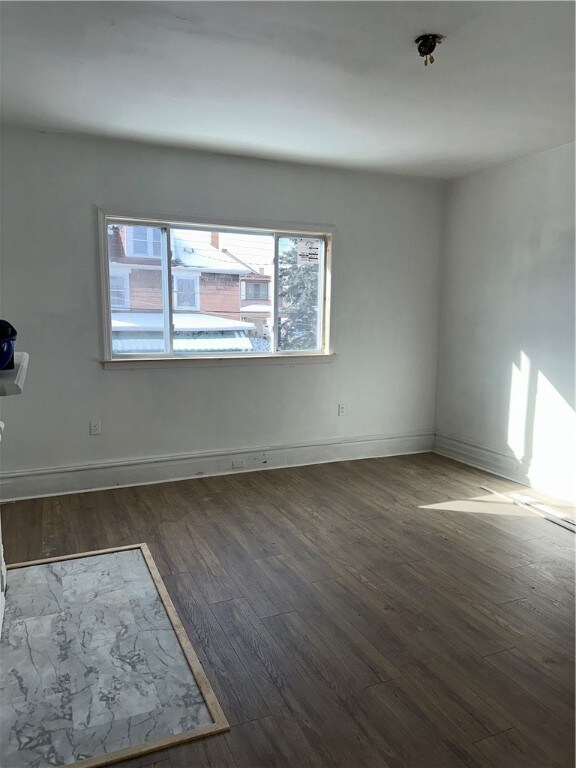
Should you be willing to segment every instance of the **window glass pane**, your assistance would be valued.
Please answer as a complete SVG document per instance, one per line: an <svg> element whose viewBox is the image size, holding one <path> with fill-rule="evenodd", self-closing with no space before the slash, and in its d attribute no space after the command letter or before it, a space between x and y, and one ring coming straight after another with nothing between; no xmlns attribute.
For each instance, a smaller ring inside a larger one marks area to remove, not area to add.
<svg viewBox="0 0 576 768"><path fill-rule="evenodd" d="M274 236L269 234L242 234L186 228L171 228L172 268L175 287L173 305L174 355L188 355L227 353L253 354L271 352L272 302L269 298L257 305L245 289L248 276L259 275L261 281L267 284L273 281Z"/></svg>
<svg viewBox="0 0 576 768"><path fill-rule="evenodd" d="M112 308L127 308L129 304L129 298L128 275L121 274L119 275L110 275L110 304Z"/></svg>
<svg viewBox="0 0 576 768"><path fill-rule="evenodd" d="M311 351L320 349L322 342L322 314L324 243L323 238L287 237L279 237L278 242L278 333L277 348L282 351Z"/></svg>
<svg viewBox="0 0 576 768"><path fill-rule="evenodd" d="M264 283L246 282L246 298L257 299L262 299L264 300L268 298L268 283Z"/></svg>
<svg viewBox="0 0 576 768"><path fill-rule="evenodd" d="M112 347L112 355L146 355L163 354L169 351L168 316L166 296L167 275L166 250L166 233L158 228L120 224L108 224L108 256L110 279L110 292ZM160 258L151 263L147 244L153 242L153 231L160 235ZM138 252L141 244L147 245L143 253ZM123 265L122 274L113 274Z"/></svg>
<svg viewBox="0 0 576 768"><path fill-rule="evenodd" d="M197 291L196 293L197 282L197 278L180 278L176 277L176 298L175 305L179 308L186 308L197 309Z"/></svg>
<svg viewBox="0 0 576 768"><path fill-rule="evenodd" d="M139 225L124 225L126 239L125 246L126 255L129 257L137 257L160 258L162 254L162 243L164 235L162 229L158 227L151 227Z"/></svg>

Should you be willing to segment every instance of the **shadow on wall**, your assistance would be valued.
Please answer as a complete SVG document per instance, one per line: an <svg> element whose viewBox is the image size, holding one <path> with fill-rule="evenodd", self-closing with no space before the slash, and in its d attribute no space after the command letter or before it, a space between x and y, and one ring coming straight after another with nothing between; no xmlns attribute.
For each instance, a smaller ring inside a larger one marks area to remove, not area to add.
<svg viewBox="0 0 576 768"><path fill-rule="evenodd" d="M576 411L552 384L542 371L535 366L522 350L518 363L512 363L507 441L509 446L519 464L519 473L523 481L534 487L553 493L567 499L576 499Z"/></svg>

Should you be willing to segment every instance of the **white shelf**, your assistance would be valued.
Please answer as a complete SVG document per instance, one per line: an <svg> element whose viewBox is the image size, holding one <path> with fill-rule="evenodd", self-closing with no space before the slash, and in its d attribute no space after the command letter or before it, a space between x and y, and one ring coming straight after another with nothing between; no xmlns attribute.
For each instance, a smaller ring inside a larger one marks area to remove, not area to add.
<svg viewBox="0 0 576 768"><path fill-rule="evenodd" d="M14 369L10 370L0 370L0 396L7 396L21 394L23 389L25 379L28 365L29 357L28 353L22 352L15 352Z"/></svg>

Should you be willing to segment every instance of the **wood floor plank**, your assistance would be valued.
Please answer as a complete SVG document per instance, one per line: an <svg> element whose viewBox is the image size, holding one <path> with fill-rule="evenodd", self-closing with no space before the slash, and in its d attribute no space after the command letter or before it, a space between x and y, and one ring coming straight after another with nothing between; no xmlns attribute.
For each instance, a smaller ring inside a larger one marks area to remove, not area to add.
<svg viewBox="0 0 576 768"><path fill-rule="evenodd" d="M574 732L573 725L566 722L509 678L498 670L487 660L476 657L468 657L454 661L451 671L455 679L467 685L496 712L521 731L525 739L532 741L548 757L550 765L563 765L574 759Z"/></svg>
<svg viewBox="0 0 576 768"><path fill-rule="evenodd" d="M511 614L543 636L548 637L555 643L570 651L574 649L574 623L560 617L554 613L547 611L540 605L531 600L523 599L503 604L497 609L502 613Z"/></svg>
<svg viewBox="0 0 576 768"><path fill-rule="evenodd" d="M454 726L449 735L462 741L462 735L465 740L472 743L511 727L510 723L500 714L496 713L476 694L467 686L461 683L455 688L451 679L449 664L432 668L419 662L410 662L402 667L403 675L399 685L406 686L412 698L422 703L426 701L426 711L432 719L438 711Z"/></svg>
<svg viewBox="0 0 576 768"><path fill-rule="evenodd" d="M105 532L109 547L115 547L141 543L146 537L145 533L133 523L138 514L130 514L130 505L126 503L124 496L118 497L117 492L105 491L96 491L89 494L82 494L90 503L93 513L93 519L96 525ZM75 551L79 551L78 546L66 552L70 554ZM63 521L58 523L61 525Z"/></svg>
<svg viewBox="0 0 576 768"><path fill-rule="evenodd" d="M421 532L407 531L402 535L416 555L411 562L426 560L436 564L443 570L455 575L458 580L468 584L474 590L481 593L489 600L496 603L505 602L525 595L518 591L517 585L505 577L513 569L505 568L501 564L491 562L476 549L472 550L455 534L442 536L426 535Z"/></svg>
<svg viewBox="0 0 576 768"><path fill-rule="evenodd" d="M210 738L194 741L174 747L169 750L169 765L165 768L239 768L238 764L227 740L227 734L220 734Z"/></svg>
<svg viewBox="0 0 576 768"><path fill-rule="evenodd" d="M212 603L242 597L242 592L227 570L208 544L198 532L200 526L195 526L185 521L180 521L176 523L169 523L163 526L162 533L164 538L169 537L170 547L178 552L187 571L191 573L203 596L207 603Z"/></svg>
<svg viewBox="0 0 576 768"><path fill-rule="evenodd" d="M439 708L436 712L436 723L431 720L425 710L400 687L401 681L393 680L367 689L366 695L372 716L382 722L382 727L391 746L401 758L402 764L411 768L449 768L453 766L467 766L471 768L487 767L489 765L471 743L464 746L454 742L444 736L443 729L437 722L443 715Z"/></svg>
<svg viewBox="0 0 576 768"><path fill-rule="evenodd" d="M62 504L62 500L68 497L42 498L42 556L51 557L72 553L80 550L76 532L76 527L67 507Z"/></svg>
<svg viewBox="0 0 576 768"><path fill-rule="evenodd" d="M164 505L158 501L158 493L156 485L137 487L118 488L112 491L104 491L103 494L109 494L111 500L106 503L113 503L117 509L121 509L131 530L137 532L143 541L148 533L155 530L159 519L159 511L162 510L162 520L170 520L170 508L164 509Z"/></svg>
<svg viewBox="0 0 576 768"><path fill-rule="evenodd" d="M177 577L165 577L164 581L184 626L196 651L205 667L230 724L234 725L270 715L271 708L260 695L248 671L237 656L220 624L214 616L190 574L181 574Z"/></svg>
<svg viewBox="0 0 576 768"><path fill-rule="evenodd" d="M572 532L549 523L545 535L538 540L538 546L534 545L534 552L532 561L537 560L559 559L569 566L574 566L575 548L575 540L576 538Z"/></svg>
<svg viewBox="0 0 576 768"><path fill-rule="evenodd" d="M36 499L13 503L4 504L1 509L4 555L7 563L22 562L37 559L42 556L42 512L45 505L52 500Z"/></svg>
<svg viewBox="0 0 576 768"><path fill-rule="evenodd" d="M404 664L414 661L418 661L428 666L448 665L454 659L471 655L476 652L460 638L456 638L449 628L436 627L409 634L404 637L403 650L403 657L394 660L402 671Z"/></svg>
<svg viewBox="0 0 576 768"><path fill-rule="evenodd" d="M67 518L71 520L74 531L74 538L77 552L92 551L108 548L110 544L110 539L108 535L108 528L99 525L99 511L91 505L88 494L74 494L58 497L54 501L54 505L58 503L65 504L59 519Z"/></svg>
<svg viewBox="0 0 576 768"><path fill-rule="evenodd" d="M226 528L218 523L204 524L198 527L198 532L207 543L218 559L226 565L226 570L258 616L263 617L291 611L293 607L281 591L270 580L237 539L227 533Z"/></svg>
<svg viewBox="0 0 576 768"><path fill-rule="evenodd" d="M333 656L323 654L323 637L311 633L305 620L294 613L264 619L263 623L270 629L281 646L289 655L295 655L306 664L309 675L321 685L327 685L340 704L349 714L371 743L377 743L391 763L398 760L398 755L384 738L388 723L384 725L383 732L376 725L375 711L365 703L365 691L359 688L355 679L348 670L344 670L338 666L334 667ZM428 712L433 712L437 720L443 720L444 730L453 730L465 742L466 734L452 725L443 713L445 701L436 701L436 707L429 699L428 704ZM444 740L436 728L430 738L434 741L440 742ZM412 739L414 732L410 736L404 744L413 748ZM474 732L484 735L491 731L478 729ZM404 679L393 681L401 685L405 684ZM418 700L422 701L419 689L416 693ZM416 731L421 733L421 728Z"/></svg>
<svg viewBox="0 0 576 768"><path fill-rule="evenodd" d="M348 665L365 687L397 675L398 671L391 659L383 655L370 639L356 629L357 622L355 617L348 617L330 601L323 598L317 586L328 582L307 583L290 563L288 556L278 556L257 561L278 586L282 584L294 609L327 635L331 637L332 642L339 645L342 654L346 656Z"/></svg>
<svg viewBox="0 0 576 768"><path fill-rule="evenodd" d="M439 626L480 655L486 654L513 647L514 643L510 640L509 633L481 611L481 606L476 607L467 602L459 601L453 594L434 588L425 576L417 576L403 565L396 567L389 567L379 574L391 587L409 600L425 615Z"/></svg>
<svg viewBox="0 0 576 768"><path fill-rule="evenodd" d="M487 656L486 660L510 678L534 697L569 723L574 723L575 715L574 696L572 679L559 680L551 674L531 656L518 648L517 648Z"/></svg>
<svg viewBox="0 0 576 768"><path fill-rule="evenodd" d="M295 655L305 667L308 675L331 690L334 696L350 714L355 710L355 698L364 690L359 681L338 655L332 653L329 643L325 643L324 636L314 631L314 627L309 624L297 612L266 618L261 621L287 655Z"/></svg>
<svg viewBox="0 0 576 768"><path fill-rule="evenodd" d="M372 762L368 749L358 743L358 736L354 728L326 695L326 689L322 690L306 675L297 658L290 658L280 649L245 599L217 603L210 607L222 624L236 651L250 672L264 699L270 702L275 718L296 718L303 726L306 737L318 750L325 752L325 759L330 763L344 767L355 761L358 766L369 766ZM356 748L350 750L356 736ZM324 737L319 737L320 727Z"/></svg>
<svg viewBox="0 0 576 768"><path fill-rule="evenodd" d="M143 534L143 539L148 545L162 577L183 573L187 573L187 563L178 549L172 545L170 533L165 532L164 526L160 526L157 530Z"/></svg>
<svg viewBox="0 0 576 768"><path fill-rule="evenodd" d="M318 754L303 735L294 718L286 718L278 719L272 716L234 727L226 737L231 752L235 757L237 768L284 768L288 765L299 765L320 768L324 764Z"/></svg>
<svg viewBox="0 0 576 768"><path fill-rule="evenodd" d="M425 619L417 626L415 622L407 622L406 616L395 610L383 595L382 611L375 611L372 606L373 598L367 597L363 589L356 590L343 580L338 579L329 581L316 583L315 587L335 610L341 616L382 655L393 661L404 656L404 641L408 623L410 632L418 631L422 628L431 627L432 623ZM381 679L396 677L399 673L395 666L380 670Z"/></svg>
<svg viewBox="0 0 576 768"><path fill-rule="evenodd" d="M456 575L454 568L443 566L436 560L423 560L404 565L404 569L419 578L424 578L437 589L441 590L443 594L448 594L457 601L469 603L475 606L481 604L490 605L500 602L501 594L490 591L491 600L487 595L485 587L472 579L462 580L461 571ZM520 590L505 594L510 599L501 602L508 602L513 599L519 599L525 595ZM515 597L510 597L511 593Z"/></svg>
<svg viewBox="0 0 576 768"><path fill-rule="evenodd" d="M560 563L556 560L546 560L537 562L521 567L514 569L514 575L521 577L528 581L534 589L538 589L538 585L544 585L555 594L565 592L574 599L576 593L575 570L574 563L570 564Z"/></svg>
<svg viewBox="0 0 576 768"><path fill-rule="evenodd" d="M347 572L337 578L315 583L316 589L337 605L341 605L344 611L346 604L358 614L362 613L369 622L373 622L378 617L388 625L392 624L406 633L415 632L435 626L433 622L396 594L392 595L386 588L386 583L375 574L369 571L359 571L356 577Z"/></svg>
<svg viewBox="0 0 576 768"><path fill-rule="evenodd" d="M573 768L569 763L556 762L548 755L541 750L514 727L509 730L477 742L476 747L490 758L496 768L539 768L556 766L560 768Z"/></svg>
<svg viewBox="0 0 576 768"><path fill-rule="evenodd" d="M524 653L534 660L545 675L550 675L562 683L568 682L572 692L575 678L575 659L573 650L569 651L551 642L546 638L542 638L533 632L525 631L517 640L516 649Z"/></svg>
<svg viewBox="0 0 576 768"><path fill-rule="evenodd" d="M253 612L245 599L241 599L214 604L211 608L231 643L236 653L248 671L263 700L268 701L272 714L289 716L295 713L297 706L289 682L291 673L283 656L277 651L271 638L264 628L257 615Z"/></svg>

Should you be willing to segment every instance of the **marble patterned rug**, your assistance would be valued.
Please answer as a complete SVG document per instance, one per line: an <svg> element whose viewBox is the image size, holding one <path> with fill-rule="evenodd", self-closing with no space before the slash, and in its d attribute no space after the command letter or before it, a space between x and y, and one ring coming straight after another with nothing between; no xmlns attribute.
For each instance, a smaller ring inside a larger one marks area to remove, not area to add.
<svg viewBox="0 0 576 768"><path fill-rule="evenodd" d="M37 768L86 761L91 765L104 764L114 753L136 747L136 754L187 738L191 732L225 730L228 724L220 722L215 698L192 650L185 653L174 629L179 623L168 597L164 604L157 587L146 562L151 556L140 547L8 570L5 619L0 646L0 765L4 768Z"/></svg>

